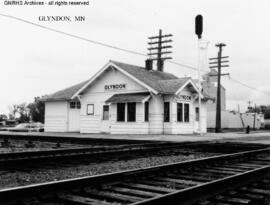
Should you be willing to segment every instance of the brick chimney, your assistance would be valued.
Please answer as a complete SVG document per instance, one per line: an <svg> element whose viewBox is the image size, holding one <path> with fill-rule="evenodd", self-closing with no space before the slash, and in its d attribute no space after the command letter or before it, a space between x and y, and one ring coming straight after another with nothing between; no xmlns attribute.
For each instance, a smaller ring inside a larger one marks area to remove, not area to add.
<svg viewBox="0 0 270 205"><path fill-rule="evenodd" d="M149 59L148 58L145 62L145 69L149 71L153 69L153 60Z"/></svg>

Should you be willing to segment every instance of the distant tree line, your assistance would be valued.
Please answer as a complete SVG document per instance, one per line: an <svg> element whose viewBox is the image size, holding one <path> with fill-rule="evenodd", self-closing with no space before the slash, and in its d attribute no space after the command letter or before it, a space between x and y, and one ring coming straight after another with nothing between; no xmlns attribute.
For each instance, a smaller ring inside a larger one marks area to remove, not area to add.
<svg viewBox="0 0 270 205"><path fill-rule="evenodd" d="M4 115L2 115L0 115L0 122L1 120L1 116L2 116L2 120L7 119L7 118L10 120L18 120L20 124L21 123L30 122L28 121L39 122L44 123L45 105L44 102L40 100L42 98L38 97L34 97L34 102L28 104L26 103L15 104L9 107L10 112L9 113L8 117Z"/></svg>

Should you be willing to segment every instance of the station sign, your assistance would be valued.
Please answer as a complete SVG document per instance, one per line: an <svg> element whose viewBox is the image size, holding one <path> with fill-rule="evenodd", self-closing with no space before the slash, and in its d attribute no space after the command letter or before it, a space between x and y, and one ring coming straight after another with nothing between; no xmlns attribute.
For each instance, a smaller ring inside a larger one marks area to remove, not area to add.
<svg viewBox="0 0 270 205"><path fill-rule="evenodd" d="M180 100L187 101L191 101L192 97L191 99L191 96L187 95L179 95L178 98Z"/></svg>
<svg viewBox="0 0 270 205"><path fill-rule="evenodd" d="M104 87L105 91L109 91L120 90L126 89L126 84L113 84L109 85L105 85Z"/></svg>

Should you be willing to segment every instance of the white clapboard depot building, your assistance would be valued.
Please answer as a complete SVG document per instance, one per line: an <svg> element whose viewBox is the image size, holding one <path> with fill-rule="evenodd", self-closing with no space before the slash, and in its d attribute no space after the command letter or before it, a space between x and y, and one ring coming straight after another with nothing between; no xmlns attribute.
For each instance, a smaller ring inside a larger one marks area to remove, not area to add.
<svg viewBox="0 0 270 205"><path fill-rule="evenodd" d="M150 64L146 62L146 67L141 67L113 61L109 61L105 66L94 75L91 79L42 98L45 102L45 132L69 132L92 133L131 134L182 134L193 133L198 130L199 109L198 106L198 88L192 79L187 77L183 78L179 78L169 73L153 70ZM206 105L207 97L201 94L202 101L201 114L201 131L206 133L206 126L207 118Z"/></svg>

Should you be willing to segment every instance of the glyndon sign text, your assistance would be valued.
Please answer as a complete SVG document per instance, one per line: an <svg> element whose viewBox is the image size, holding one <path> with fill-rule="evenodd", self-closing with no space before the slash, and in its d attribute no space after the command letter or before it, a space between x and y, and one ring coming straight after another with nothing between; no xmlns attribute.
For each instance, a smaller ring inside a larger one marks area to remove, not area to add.
<svg viewBox="0 0 270 205"><path fill-rule="evenodd" d="M105 85L104 87L105 91L106 91L121 90L126 89L126 84L113 84L109 85Z"/></svg>
<svg viewBox="0 0 270 205"><path fill-rule="evenodd" d="M181 100L187 101L191 101L191 96L187 95L180 95L179 98Z"/></svg>

